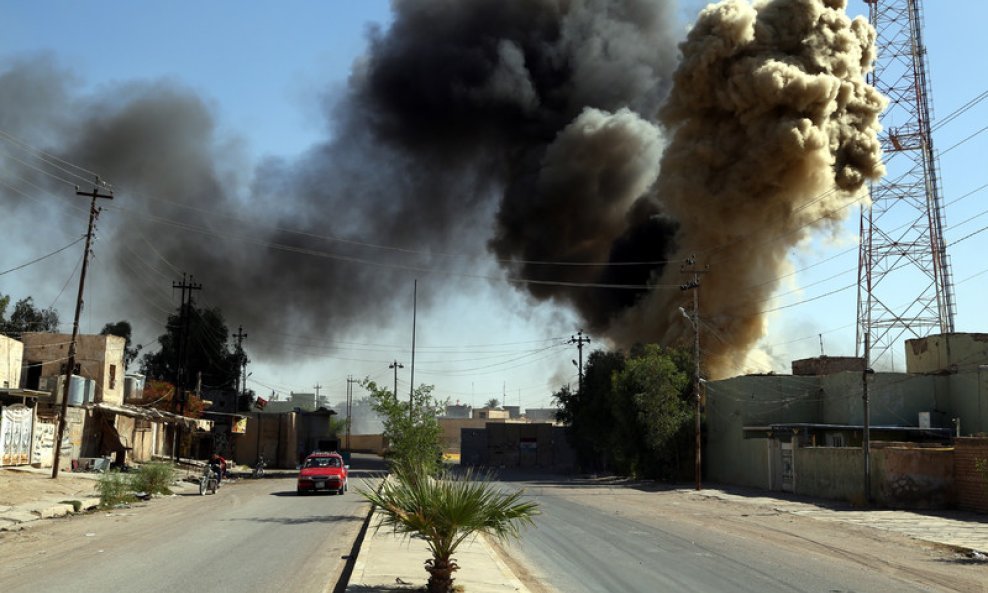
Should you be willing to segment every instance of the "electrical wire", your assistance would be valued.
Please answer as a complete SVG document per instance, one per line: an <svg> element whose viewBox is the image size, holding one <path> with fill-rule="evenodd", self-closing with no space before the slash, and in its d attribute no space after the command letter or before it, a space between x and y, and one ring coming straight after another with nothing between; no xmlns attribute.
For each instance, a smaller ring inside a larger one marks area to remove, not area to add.
<svg viewBox="0 0 988 593"><path fill-rule="evenodd" d="M51 257L74 246L85 239L81 237L67 245L55 251L15 267L4 271L0 271L0 276L22 269Z"/></svg>

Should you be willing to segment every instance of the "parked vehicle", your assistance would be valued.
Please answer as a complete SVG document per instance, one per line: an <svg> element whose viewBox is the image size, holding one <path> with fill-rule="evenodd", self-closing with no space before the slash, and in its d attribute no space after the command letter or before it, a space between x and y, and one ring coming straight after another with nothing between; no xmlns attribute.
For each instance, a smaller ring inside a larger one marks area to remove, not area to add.
<svg viewBox="0 0 988 593"><path fill-rule="evenodd" d="M348 490L348 466L344 464L342 456L337 453L325 453L319 452L308 455L303 462L297 480L297 494L302 495L309 493L332 492L341 495Z"/></svg>
<svg viewBox="0 0 988 593"><path fill-rule="evenodd" d="M215 494L219 486L219 477L210 464L206 464L202 475L199 482L199 491L200 495L204 495L208 493Z"/></svg>

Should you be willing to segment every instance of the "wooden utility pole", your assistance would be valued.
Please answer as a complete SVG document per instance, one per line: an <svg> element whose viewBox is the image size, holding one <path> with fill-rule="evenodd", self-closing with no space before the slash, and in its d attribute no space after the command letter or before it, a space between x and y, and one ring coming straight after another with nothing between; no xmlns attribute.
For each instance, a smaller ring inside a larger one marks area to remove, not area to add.
<svg viewBox="0 0 988 593"><path fill-rule="evenodd" d="M186 398L184 387L185 371L184 366L186 362L189 331L190 312L192 301L192 290L202 290L202 285L194 283L194 278L191 274L187 277L183 272L183 278L181 283L173 282L173 289L177 288L181 289L181 297L179 329L179 336L175 345L176 351L176 356L174 398L179 404L179 414L184 417ZM181 425L176 425L175 436L173 443L173 457L176 461L180 453L179 444L182 432Z"/></svg>
<svg viewBox="0 0 988 593"><path fill-rule="evenodd" d="M389 365L389 368L394 369L394 389L393 393L396 400L397 400L397 385L398 379L397 377L398 373L398 369L404 368L404 365L400 363L395 359L394 362Z"/></svg>
<svg viewBox="0 0 988 593"><path fill-rule="evenodd" d="M357 382L355 381L350 374L347 379L347 388L346 411L347 416L346 431L346 451L350 453L350 439L352 423L352 398L353 390L352 385Z"/></svg>
<svg viewBox="0 0 988 593"><path fill-rule="evenodd" d="M240 388L233 411L236 413L240 411L240 403L246 396L246 384L247 376L246 372L247 356L243 350L242 343L249 336L243 330L242 326L238 326L238 330L235 336L237 339L237 352L240 357L241 374Z"/></svg>
<svg viewBox="0 0 988 593"><path fill-rule="evenodd" d="M700 270L696 268L695 257L691 255L680 268L682 273L691 274L690 279L680 287L682 291L693 290L693 311L688 315L685 310L680 308L684 316L691 321L695 331L694 348L695 432L695 470L696 490L701 490L702 465L701 460L701 391L699 303L698 295L700 284L700 275L708 272L709 265Z"/></svg>
<svg viewBox="0 0 988 593"><path fill-rule="evenodd" d="M583 345L591 343L591 338L583 335L582 329L578 331L577 336L571 336L569 343L573 343L577 344L579 362L578 367L579 389L582 393L583 381Z"/></svg>
<svg viewBox="0 0 988 593"><path fill-rule="evenodd" d="M91 200L81 273L74 317L72 336L69 347L68 358L62 392L62 398L54 448L52 479L58 478L61 448L65 430L71 379L74 372L76 356L76 343L81 312L83 305L84 287L90 253L94 225L100 211L95 204L97 199L113 199L112 193L102 194L98 192L97 186L102 184L97 176L92 192L81 192L76 186L76 195L89 196Z"/></svg>
<svg viewBox="0 0 988 593"><path fill-rule="evenodd" d="M417 314L417 280L415 278L413 292L413 322L411 360L410 377L410 401L409 414L410 420L413 420L414 404L414 392L415 388L414 383L415 359L416 336Z"/></svg>

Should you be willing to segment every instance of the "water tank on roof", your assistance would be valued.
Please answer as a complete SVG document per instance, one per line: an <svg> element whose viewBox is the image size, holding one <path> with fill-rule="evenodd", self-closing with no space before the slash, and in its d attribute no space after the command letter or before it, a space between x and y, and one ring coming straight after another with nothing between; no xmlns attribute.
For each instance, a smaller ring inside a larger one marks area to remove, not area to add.
<svg viewBox="0 0 988 593"><path fill-rule="evenodd" d="M96 381L93 379L85 379L83 403L90 403L94 402L96 393Z"/></svg>
<svg viewBox="0 0 988 593"><path fill-rule="evenodd" d="M125 401L141 398L143 394L145 379L144 375L133 373L125 375L124 382L124 397Z"/></svg>
<svg viewBox="0 0 988 593"><path fill-rule="evenodd" d="M85 400L86 382L86 378L76 375L72 375L69 386L69 397L68 401L69 405L78 406L82 405Z"/></svg>

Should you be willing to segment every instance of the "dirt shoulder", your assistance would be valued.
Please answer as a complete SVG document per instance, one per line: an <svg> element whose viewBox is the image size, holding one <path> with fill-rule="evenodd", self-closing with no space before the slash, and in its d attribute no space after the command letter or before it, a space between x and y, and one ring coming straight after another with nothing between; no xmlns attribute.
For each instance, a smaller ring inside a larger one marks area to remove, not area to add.
<svg viewBox="0 0 988 593"><path fill-rule="evenodd" d="M98 478L98 474L81 474L61 471L56 479L51 478L51 470L23 469L0 469L0 506L16 506L21 504L53 499L73 499L93 497L97 495L95 490Z"/></svg>

